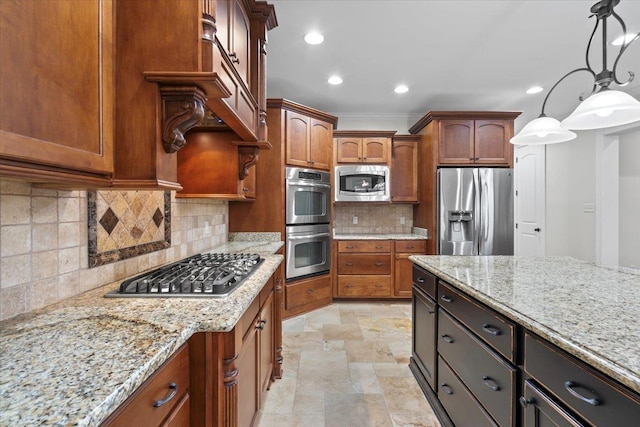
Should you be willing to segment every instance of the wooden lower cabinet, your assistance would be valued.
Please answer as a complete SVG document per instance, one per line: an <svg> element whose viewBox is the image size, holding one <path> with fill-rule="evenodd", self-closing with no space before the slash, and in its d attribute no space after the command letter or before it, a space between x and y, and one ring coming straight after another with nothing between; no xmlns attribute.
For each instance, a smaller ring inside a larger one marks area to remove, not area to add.
<svg viewBox="0 0 640 427"><path fill-rule="evenodd" d="M165 426L186 427L190 426L189 400L190 394L190 357L189 346L185 344L149 378L111 415L101 425L105 427L130 426L138 425L153 426Z"/></svg>
<svg viewBox="0 0 640 427"><path fill-rule="evenodd" d="M523 427L544 427L548 426L561 427L581 427L585 425L577 420L529 380L525 380L523 395L520 399L521 405L524 407L523 412Z"/></svg>
<svg viewBox="0 0 640 427"><path fill-rule="evenodd" d="M335 263L336 277L336 284L333 295L337 298L412 298L412 283L411 270L412 262L407 258L411 255L425 253L426 245L426 240L342 240L335 245L336 251Z"/></svg>
<svg viewBox="0 0 640 427"><path fill-rule="evenodd" d="M332 300L331 274L320 276L316 276L287 283L285 286L285 300L283 317L286 318L324 306L331 304Z"/></svg>

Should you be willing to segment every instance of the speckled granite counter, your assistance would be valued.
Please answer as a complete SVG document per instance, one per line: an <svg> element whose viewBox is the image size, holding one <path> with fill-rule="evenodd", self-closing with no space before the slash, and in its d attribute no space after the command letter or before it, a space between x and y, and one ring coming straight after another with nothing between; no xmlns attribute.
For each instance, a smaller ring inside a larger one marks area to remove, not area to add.
<svg viewBox="0 0 640 427"><path fill-rule="evenodd" d="M568 257L551 257L539 258L496 256L491 257L429 256L410 256L409 259L537 334L592 366L640 393L640 299L638 295L640 288L640 274L597 267L592 263Z"/></svg>
<svg viewBox="0 0 640 427"><path fill-rule="evenodd" d="M260 253L266 261L243 284L226 298L103 298L104 294L116 288L119 282L99 288L37 311L18 316L0 323L0 426L61 425L95 426L106 418L172 354L196 332L225 332L231 330L283 260L282 255L272 255L282 246L282 242L233 241L212 249L212 252L243 252Z"/></svg>
<svg viewBox="0 0 640 427"><path fill-rule="evenodd" d="M410 234L334 234L333 239L336 240L424 240L428 238L423 235L412 233Z"/></svg>

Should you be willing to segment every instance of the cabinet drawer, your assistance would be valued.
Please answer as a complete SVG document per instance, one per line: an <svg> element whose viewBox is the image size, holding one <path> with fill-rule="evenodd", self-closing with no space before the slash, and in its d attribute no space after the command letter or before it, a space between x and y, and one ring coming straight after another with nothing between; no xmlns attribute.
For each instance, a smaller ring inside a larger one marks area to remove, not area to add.
<svg viewBox="0 0 640 427"><path fill-rule="evenodd" d="M434 299L436 298L436 287L437 281L436 276L428 272L424 269L414 264L413 269L413 283L422 290L429 296Z"/></svg>
<svg viewBox="0 0 640 427"><path fill-rule="evenodd" d="M395 241L394 243L395 253L426 253L426 240L408 240L406 241Z"/></svg>
<svg viewBox="0 0 640 427"><path fill-rule="evenodd" d="M496 424L457 377L442 358L438 358L438 372L439 376L437 396L456 427L469 427L498 426Z"/></svg>
<svg viewBox="0 0 640 427"><path fill-rule="evenodd" d="M182 400L189 387L189 345L184 345L166 362L126 401L120 407L102 426L108 426L159 425L167 418ZM173 394L172 398L158 407L154 407L154 403L159 403ZM170 389L170 384L175 384L175 389Z"/></svg>
<svg viewBox="0 0 640 427"><path fill-rule="evenodd" d="M515 324L501 315L479 304L444 282L440 281L438 291L439 294L438 303L467 327L511 362L515 364L515 337L516 329Z"/></svg>
<svg viewBox="0 0 640 427"><path fill-rule="evenodd" d="M358 254L338 254L338 275L351 274L374 275L389 275L391 271L391 262L390 255Z"/></svg>
<svg viewBox="0 0 640 427"><path fill-rule="evenodd" d="M366 275L362 276L338 276L338 296L373 297L387 297L391 295L391 285L390 276L383 276Z"/></svg>
<svg viewBox="0 0 640 427"><path fill-rule="evenodd" d="M260 302L259 298L255 298L242 316L239 322L237 323L236 328L238 327L242 328L242 337L254 326L254 321L259 311L260 307Z"/></svg>
<svg viewBox="0 0 640 427"><path fill-rule="evenodd" d="M321 280L298 283L287 284L285 294L285 308L288 310L324 299L330 299L332 294L331 283L329 280L323 279Z"/></svg>
<svg viewBox="0 0 640 427"><path fill-rule="evenodd" d="M369 252L390 253L391 247L391 242L382 240L358 240L354 241L338 241L338 252Z"/></svg>
<svg viewBox="0 0 640 427"><path fill-rule="evenodd" d="M527 332L525 336L524 367L525 372L533 378L566 405L588 421L591 425L604 426L637 426L637 422L640 418L640 396L629 392L575 359L563 351L547 343Z"/></svg>
<svg viewBox="0 0 640 427"><path fill-rule="evenodd" d="M515 407L516 369L511 366L493 351L442 310L439 310L438 323L438 352L485 408L501 426L515 426Z"/></svg>

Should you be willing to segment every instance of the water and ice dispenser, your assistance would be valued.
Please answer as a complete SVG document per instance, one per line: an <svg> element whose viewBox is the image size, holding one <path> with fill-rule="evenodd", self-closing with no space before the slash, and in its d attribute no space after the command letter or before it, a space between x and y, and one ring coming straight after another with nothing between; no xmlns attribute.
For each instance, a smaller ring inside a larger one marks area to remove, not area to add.
<svg viewBox="0 0 640 427"><path fill-rule="evenodd" d="M473 224L473 211L453 210L448 210L448 219L447 240L450 242L466 242L473 243L473 238L474 227Z"/></svg>

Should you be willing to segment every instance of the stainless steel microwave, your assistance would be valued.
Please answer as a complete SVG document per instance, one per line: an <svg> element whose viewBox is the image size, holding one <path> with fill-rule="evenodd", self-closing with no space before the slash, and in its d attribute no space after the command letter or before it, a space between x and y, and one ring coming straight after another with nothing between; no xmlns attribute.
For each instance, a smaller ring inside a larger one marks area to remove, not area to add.
<svg viewBox="0 0 640 427"><path fill-rule="evenodd" d="M388 166L380 165L341 165L335 167L335 202L382 202L390 200L390 170Z"/></svg>

